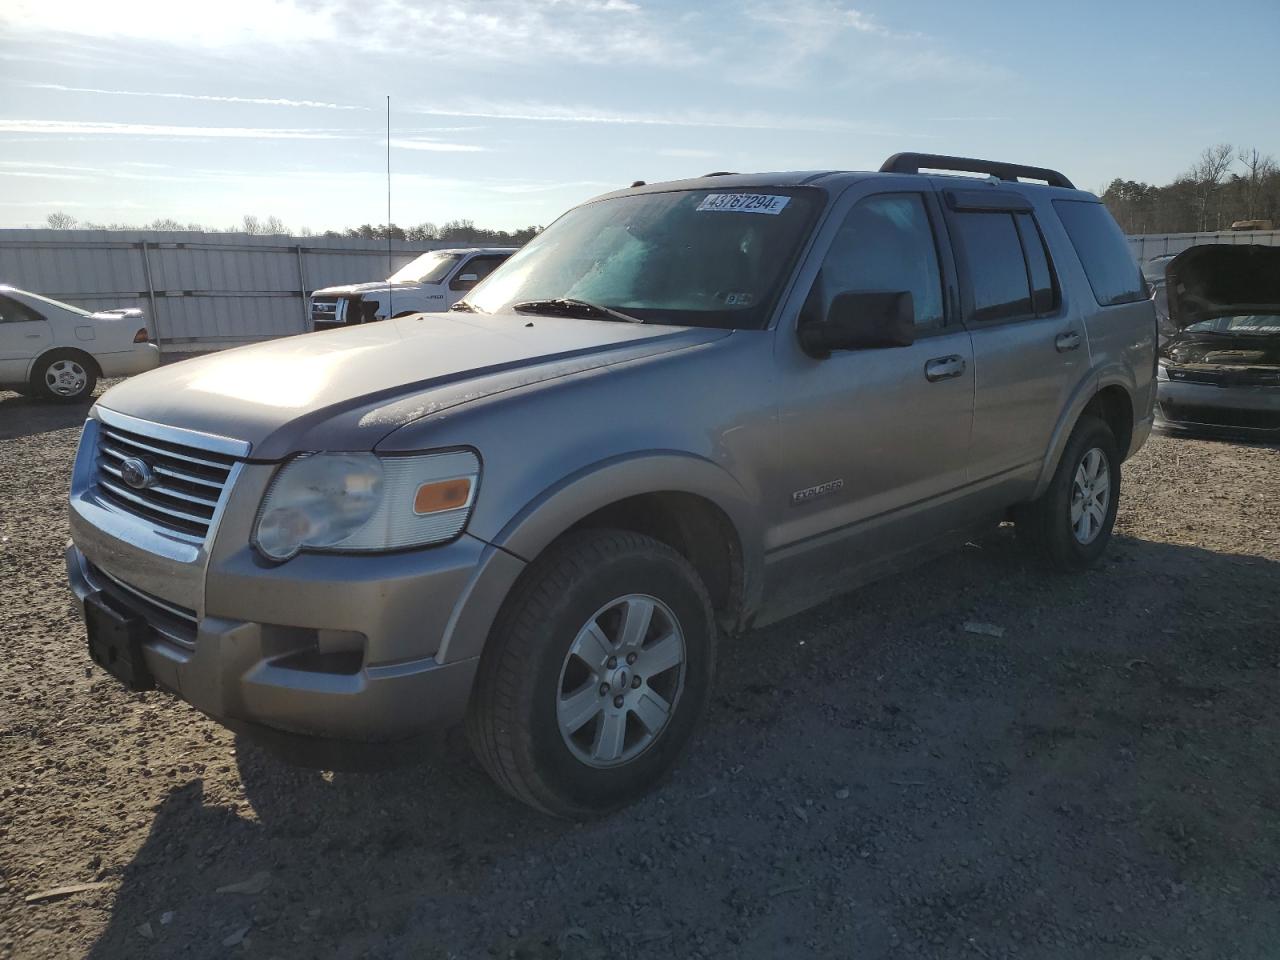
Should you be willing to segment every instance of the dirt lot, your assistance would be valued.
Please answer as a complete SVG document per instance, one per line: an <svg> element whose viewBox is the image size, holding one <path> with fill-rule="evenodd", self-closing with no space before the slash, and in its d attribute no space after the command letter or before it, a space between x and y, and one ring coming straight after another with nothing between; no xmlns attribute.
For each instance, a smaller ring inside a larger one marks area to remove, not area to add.
<svg viewBox="0 0 1280 960"><path fill-rule="evenodd" d="M87 661L80 624L69 616L62 571L65 490L80 414L0 393L0 637L0 956L24 957L780 957L1277 957L1280 941L1280 450L1157 437L1127 469L1117 540L1100 569L1075 579L1027 570L1005 530L980 545L724 646L714 703L701 733L671 783L625 812L586 826L550 821L508 800L489 784L455 736L443 737L419 766L381 774L325 774L289 769L162 694L129 695ZM84 882L96 888L30 904L28 894ZM965 633L965 620L999 625L1003 637ZM217 892L245 880L251 892Z"/></svg>

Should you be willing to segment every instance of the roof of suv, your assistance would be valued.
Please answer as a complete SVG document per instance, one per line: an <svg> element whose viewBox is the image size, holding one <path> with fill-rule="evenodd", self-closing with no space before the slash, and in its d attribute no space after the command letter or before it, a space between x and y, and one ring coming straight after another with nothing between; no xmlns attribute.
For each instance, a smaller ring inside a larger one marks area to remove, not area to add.
<svg viewBox="0 0 1280 960"><path fill-rule="evenodd" d="M1066 190L1076 194L1081 193L1065 176L1055 170L1005 162L927 154L899 153L888 158L877 172L836 170L742 173L714 172L701 177L650 184L638 181L629 188L610 192L596 199L648 192L662 192L676 187L683 189L779 187L809 186L838 187L876 176L912 174L932 177L937 171L946 171L940 175L955 179L961 186L974 183L998 183L1000 187ZM1026 180L1043 181L1034 184Z"/></svg>

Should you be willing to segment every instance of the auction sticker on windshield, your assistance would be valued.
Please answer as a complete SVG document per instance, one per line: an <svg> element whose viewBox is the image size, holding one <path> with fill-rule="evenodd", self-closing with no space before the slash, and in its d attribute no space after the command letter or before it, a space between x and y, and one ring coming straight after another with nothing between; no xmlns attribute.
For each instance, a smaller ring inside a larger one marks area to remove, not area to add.
<svg viewBox="0 0 1280 960"><path fill-rule="evenodd" d="M786 196L722 193L707 195L697 207L695 211L719 211L777 215L786 207L790 198Z"/></svg>

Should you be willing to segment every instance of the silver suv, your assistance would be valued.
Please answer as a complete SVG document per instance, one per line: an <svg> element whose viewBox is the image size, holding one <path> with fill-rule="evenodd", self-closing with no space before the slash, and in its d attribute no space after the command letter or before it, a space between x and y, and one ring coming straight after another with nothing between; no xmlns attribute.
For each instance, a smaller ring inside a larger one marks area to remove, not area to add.
<svg viewBox="0 0 1280 960"><path fill-rule="evenodd" d="M547 812L579 817L616 807L655 782L684 747L709 696L718 640L775 621L1008 519L1050 568L1076 571L1096 562L1108 542L1120 497L1121 464L1150 433L1156 366L1154 309L1120 231L1099 201L1052 170L947 157L898 154L877 171L726 175L622 189L572 209L490 275L448 314L423 314L237 349L163 368L110 389L87 420L74 469L67 567L95 661L133 689L163 688L228 726L293 751L358 752L464 720L478 757L503 789Z"/></svg>

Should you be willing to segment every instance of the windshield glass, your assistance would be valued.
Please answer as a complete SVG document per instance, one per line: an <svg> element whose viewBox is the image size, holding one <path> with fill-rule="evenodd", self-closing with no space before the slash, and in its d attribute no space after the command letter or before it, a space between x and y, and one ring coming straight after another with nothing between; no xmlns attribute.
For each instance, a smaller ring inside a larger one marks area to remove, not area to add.
<svg viewBox="0 0 1280 960"><path fill-rule="evenodd" d="M822 203L824 194L814 188L770 188L701 190L640 194L593 202L569 211L510 258L465 299L484 312L503 312L524 301L572 298L622 312L647 322L706 327L756 329L766 326L775 301Z"/></svg>
<svg viewBox="0 0 1280 960"><path fill-rule="evenodd" d="M428 252L415 259L387 278L389 283L438 283L445 279L452 268L463 256L458 253L450 253Z"/></svg>
<svg viewBox="0 0 1280 960"><path fill-rule="evenodd" d="M1203 332L1236 335L1271 335L1280 334L1280 315L1259 315L1255 314L1214 318L1189 325L1185 329L1190 332Z"/></svg>
<svg viewBox="0 0 1280 960"><path fill-rule="evenodd" d="M24 295L34 300L49 304L80 316L92 316L91 312L73 305L56 300L26 291L24 291Z"/></svg>

